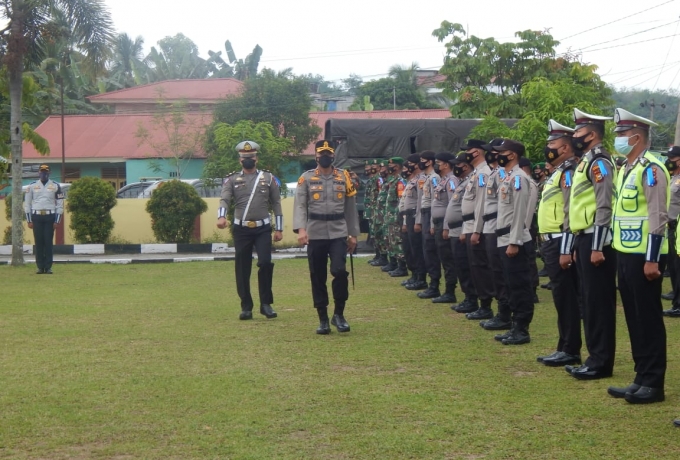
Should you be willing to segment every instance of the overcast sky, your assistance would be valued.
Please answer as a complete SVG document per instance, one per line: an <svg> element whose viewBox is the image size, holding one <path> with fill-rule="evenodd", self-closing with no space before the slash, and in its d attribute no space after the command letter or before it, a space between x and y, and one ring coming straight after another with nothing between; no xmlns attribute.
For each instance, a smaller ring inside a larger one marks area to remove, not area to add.
<svg viewBox="0 0 680 460"><path fill-rule="evenodd" d="M318 1L294 0L288 2L253 0L248 1L198 0L177 3L166 0L104 0L110 9L116 31L144 37L146 51L163 37L182 33L196 43L202 57L207 57L208 50L224 51L224 41L230 39L238 58L244 58L257 43L264 49L260 66L280 70L291 66L295 73L321 74L328 80L340 80L354 73L368 80L384 77L391 65L418 63L421 68L439 69L445 49L430 33L445 20L463 24L473 36L495 38L500 41L513 41L515 31L548 29L561 43L557 52L580 52L584 61L598 65L600 73L606 81L620 88L680 89L680 36L680 0L631 0L572 2L528 0L427 0L419 2L394 2L371 0Z"/></svg>

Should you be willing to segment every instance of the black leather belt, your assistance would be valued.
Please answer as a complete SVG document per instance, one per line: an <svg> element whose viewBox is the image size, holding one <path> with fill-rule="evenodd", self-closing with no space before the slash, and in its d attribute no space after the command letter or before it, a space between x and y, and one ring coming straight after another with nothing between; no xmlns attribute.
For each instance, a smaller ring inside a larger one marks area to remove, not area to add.
<svg viewBox="0 0 680 460"><path fill-rule="evenodd" d="M416 210L414 209L408 209L403 211L404 215L408 216L409 217L415 216L416 212Z"/></svg>
<svg viewBox="0 0 680 460"><path fill-rule="evenodd" d="M344 213L338 214L325 214L309 213L309 219L314 220L328 221L332 221L343 220L345 217Z"/></svg>
<svg viewBox="0 0 680 460"><path fill-rule="evenodd" d="M431 208L429 207L425 208L421 208L421 214L429 213L431 212Z"/></svg>
<svg viewBox="0 0 680 460"><path fill-rule="evenodd" d="M443 223L444 219L443 217L439 218L433 218L432 220L433 224L438 225L442 223Z"/></svg>
<svg viewBox="0 0 680 460"><path fill-rule="evenodd" d="M509 234L511 230L511 227L509 226L504 228L498 229L495 232L497 237L503 236Z"/></svg>
<svg viewBox="0 0 680 460"><path fill-rule="evenodd" d="M463 226L463 221L449 221L448 223L449 229L454 229L459 228Z"/></svg>
<svg viewBox="0 0 680 460"><path fill-rule="evenodd" d="M463 222L465 222L470 221L475 219L474 213L470 213L468 214L463 214L462 216Z"/></svg>
<svg viewBox="0 0 680 460"><path fill-rule="evenodd" d="M482 220L485 222L487 222L493 219L496 219L498 214L497 212L493 212L488 214L483 215Z"/></svg>

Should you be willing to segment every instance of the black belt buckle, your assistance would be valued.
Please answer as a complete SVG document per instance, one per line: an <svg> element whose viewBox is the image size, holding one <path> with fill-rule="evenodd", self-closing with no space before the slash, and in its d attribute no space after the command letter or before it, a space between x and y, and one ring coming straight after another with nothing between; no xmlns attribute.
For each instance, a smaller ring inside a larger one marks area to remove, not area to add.
<svg viewBox="0 0 680 460"><path fill-rule="evenodd" d="M463 222L467 222L473 220L474 220L474 213L468 213L470 214L466 214L462 215Z"/></svg>
<svg viewBox="0 0 680 460"><path fill-rule="evenodd" d="M510 233L511 227L504 227L506 228L497 229L495 232L497 237L504 236Z"/></svg>
<svg viewBox="0 0 680 460"><path fill-rule="evenodd" d="M485 214L482 218L483 222L487 222L493 219L497 218L498 213L496 212L491 212L493 213Z"/></svg>
<svg viewBox="0 0 680 460"><path fill-rule="evenodd" d="M462 227L463 223L463 221L452 221L448 222L449 229L454 229Z"/></svg>

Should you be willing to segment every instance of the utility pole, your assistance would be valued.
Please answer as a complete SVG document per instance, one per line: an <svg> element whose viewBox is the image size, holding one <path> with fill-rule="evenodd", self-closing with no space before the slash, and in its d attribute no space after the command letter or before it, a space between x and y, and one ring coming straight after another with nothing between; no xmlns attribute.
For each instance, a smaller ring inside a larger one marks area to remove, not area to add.
<svg viewBox="0 0 680 460"><path fill-rule="evenodd" d="M393 109L396 110L396 88L397 87L393 86Z"/></svg>
<svg viewBox="0 0 680 460"><path fill-rule="evenodd" d="M676 120L676 124L674 140L674 144L675 146L680 145L680 103L678 106L678 115Z"/></svg>

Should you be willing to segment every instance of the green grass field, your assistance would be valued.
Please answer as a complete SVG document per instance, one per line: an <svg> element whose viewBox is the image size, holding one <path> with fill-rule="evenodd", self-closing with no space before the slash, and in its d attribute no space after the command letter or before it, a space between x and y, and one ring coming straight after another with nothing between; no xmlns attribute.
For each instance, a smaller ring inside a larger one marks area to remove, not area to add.
<svg viewBox="0 0 680 460"><path fill-rule="evenodd" d="M232 262L128 265L55 265L54 276L34 276L34 267L0 267L3 284L0 306L0 458L25 459L350 459L675 459L680 458L680 431L670 422L680 415L680 320L667 320L669 361L665 403L636 407L606 395L607 385L628 385L634 376L623 312L619 309L618 348L614 378L589 382L576 381L559 368L543 367L534 358L553 351L556 341L555 313L549 291L542 290L531 330L532 344L515 347L499 345L487 331L444 306L421 300L398 285L403 278L394 279L356 259L357 280L345 313L353 332L316 336L317 318L312 306L306 260L276 260L274 287L278 319L268 320L256 313L254 321L240 322Z"/></svg>

